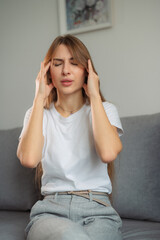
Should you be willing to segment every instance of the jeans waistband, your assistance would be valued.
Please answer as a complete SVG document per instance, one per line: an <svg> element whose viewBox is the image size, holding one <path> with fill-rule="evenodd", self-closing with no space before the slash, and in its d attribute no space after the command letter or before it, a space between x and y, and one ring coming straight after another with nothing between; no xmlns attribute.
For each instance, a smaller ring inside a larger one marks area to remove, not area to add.
<svg viewBox="0 0 160 240"><path fill-rule="evenodd" d="M111 206L105 202L100 200L100 199L95 198L91 195L103 195L108 196L108 194L104 192L100 192L96 191L87 190L85 191L73 191L57 192L50 195L46 195L45 198L47 198L47 196L53 196L53 195L57 197L57 195L74 195L78 196L83 197L96 202L108 207L109 206Z"/></svg>

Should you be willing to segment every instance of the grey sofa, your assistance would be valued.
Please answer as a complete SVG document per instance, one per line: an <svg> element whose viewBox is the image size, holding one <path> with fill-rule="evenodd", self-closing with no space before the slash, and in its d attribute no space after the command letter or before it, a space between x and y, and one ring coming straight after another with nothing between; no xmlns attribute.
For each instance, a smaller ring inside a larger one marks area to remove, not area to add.
<svg viewBox="0 0 160 240"><path fill-rule="evenodd" d="M125 134L122 138L123 146L123 150L115 162L115 175L113 189L113 205L123 219L123 239L132 240L149 240L160 239L160 113L156 113L158 114L139 116L121 118ZM18 138L22 128L17 128L13 129L0 131L0 240L21 240L25 239L24 230L29 218L29 212L32 206L38 200L38 193L34 183L35 169L27 169L22 166L16 156L16 151L18 142Z"/></svg>

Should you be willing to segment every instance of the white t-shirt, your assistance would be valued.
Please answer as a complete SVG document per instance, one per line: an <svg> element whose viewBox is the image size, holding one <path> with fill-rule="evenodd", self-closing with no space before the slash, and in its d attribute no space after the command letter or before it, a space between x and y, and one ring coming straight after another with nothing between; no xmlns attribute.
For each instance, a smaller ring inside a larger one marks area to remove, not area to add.
<svg viewBox="0 0 160 240"><path fill-rule="evenodd" d="M78 111L66 118L60 115L52 102L49 110L44 109L43 122L43 128L44 142L42 158L42 166L43 170L41 191L42 195L51 194L55 192L68 191L89 190L106 192L110 194L112 190L111 182L108 175L107 168L107 164L102 162L95 149L92 127L91 109L90 105L84 104L82 108ZM119 116L116 107L112 104L107 102L103 102L104 109L111 124L117 127L119 136L123 135L123 131ZM23 130L27 124L31 110L30 108L26 113Z"/></svg>

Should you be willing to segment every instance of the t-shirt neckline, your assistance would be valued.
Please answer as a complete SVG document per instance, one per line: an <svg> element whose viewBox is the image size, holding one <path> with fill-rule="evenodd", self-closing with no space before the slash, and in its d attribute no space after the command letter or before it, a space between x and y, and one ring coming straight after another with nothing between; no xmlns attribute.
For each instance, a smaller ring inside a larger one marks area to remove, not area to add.
<svg viewBox="0 0 160 240"><path fill-rule="evenodd" d="M81 114L81 113L86 106L86 101L81 108L76 112L72 114L67 117L63 117L57 110L55 107L54 101L51 105L51 110L52 108L54 113L59 119L60 120L64 122L69 122L76 118L77 116Z"/></svg>

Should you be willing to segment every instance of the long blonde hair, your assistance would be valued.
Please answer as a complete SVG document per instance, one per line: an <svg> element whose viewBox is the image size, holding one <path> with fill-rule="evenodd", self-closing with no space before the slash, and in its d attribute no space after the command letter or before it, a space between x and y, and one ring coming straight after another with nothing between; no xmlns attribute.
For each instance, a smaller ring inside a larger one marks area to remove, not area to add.
<svg viewBox="0 0 160 240"><path fill-rule="evenodd" d="M53 42L48 50L48 51L44 59L45 64L49 63L52 59L54 53L58 46L62 44L66 46L77 63L84 67L84 68L87 74L88 59L92 60L91 61L94 72L97 74L93 62L89 53L89 52L86 47L79 39L72 35L68 34L63 36L58 36ZM53 88L48 97L46 101L45 108L49 109L51 103L57 101L57 92L56 88ZM41 162L40 163L37 167L36 172L36 183L38 184L38 188L42 187L41 186L41 177L43 173ZM108 164L108 173L112 181L113 175L113 164L112 162ZM84 89L82 87L82 93L84 98L88 104L90 104L90 100L88 96L86 94ZM101 98L102 102L106 101L101 92L102 91L99 91ZM48 81L49 83L51 81L50 77L51 78L50 74L48 74ZM87 81L87 78L84 80Z"/></svg>

